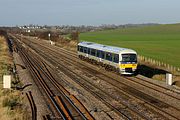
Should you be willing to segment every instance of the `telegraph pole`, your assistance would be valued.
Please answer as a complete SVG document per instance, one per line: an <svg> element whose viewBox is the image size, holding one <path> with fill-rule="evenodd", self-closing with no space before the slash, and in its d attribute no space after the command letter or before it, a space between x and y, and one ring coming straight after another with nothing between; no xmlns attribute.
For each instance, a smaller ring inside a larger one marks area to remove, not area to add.
<svg viewBox="0 0 180 120"><path fill-rule="evenodd" d="M50 43L51 41L50 36L52 35L50 33L48 35Z"/></svg>
<svg viewBox="0 0 180 120"><path fill-rule="evenodd" d="M50 38L51 36L50 32L48 35L50 44L52 45L53 44Z"/></svg>

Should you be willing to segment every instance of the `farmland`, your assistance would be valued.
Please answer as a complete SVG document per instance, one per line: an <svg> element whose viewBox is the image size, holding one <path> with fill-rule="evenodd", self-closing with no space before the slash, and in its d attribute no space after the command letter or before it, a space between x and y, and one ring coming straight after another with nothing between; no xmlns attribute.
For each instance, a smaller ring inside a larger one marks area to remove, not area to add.
<svg viewBox="0 0 180 120"><path fill-rule="evenodd" d="M80 35L80 40L83 41L88 41L109 45L134 49L135 50L141 55L170 64L177 67L180 67L180 54L179 56L180 48L180 24L170 24L166 25L160 25L141 27L136 27L119 29L111 30L98 31L94 32L82 33Z"/></svg>

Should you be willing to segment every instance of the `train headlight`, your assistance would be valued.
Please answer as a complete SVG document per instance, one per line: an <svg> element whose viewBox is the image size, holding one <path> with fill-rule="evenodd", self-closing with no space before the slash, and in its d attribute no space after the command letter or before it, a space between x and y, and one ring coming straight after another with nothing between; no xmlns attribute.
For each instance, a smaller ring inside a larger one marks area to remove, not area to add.
<svg viewBox="0 0 180 120"><path fill-rule="evenodd" d="M137 68L137 64L132 64L132 68L135 69Z"/></svg>
<svg viewBox="0 0 180 120"><path fill-rule="evenodd" d="M121 68L125 68L127 66L125 64L121 64L120 67Z"/></svg>

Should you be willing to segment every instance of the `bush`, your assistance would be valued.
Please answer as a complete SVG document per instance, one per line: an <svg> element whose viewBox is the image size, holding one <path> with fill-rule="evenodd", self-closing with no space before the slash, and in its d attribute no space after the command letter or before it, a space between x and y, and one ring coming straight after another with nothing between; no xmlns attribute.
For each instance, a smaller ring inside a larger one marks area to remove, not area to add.
<svg viewBox="0 0 180 120"><path fill-rule="evenodd" d="M8 96L4 98L2 103L3 107L7 107L11 109L11 110L15 108L14 107L18 105L19 104L18 101L18 97L13 97L15 96L11 97L13 96Z"/></svg>

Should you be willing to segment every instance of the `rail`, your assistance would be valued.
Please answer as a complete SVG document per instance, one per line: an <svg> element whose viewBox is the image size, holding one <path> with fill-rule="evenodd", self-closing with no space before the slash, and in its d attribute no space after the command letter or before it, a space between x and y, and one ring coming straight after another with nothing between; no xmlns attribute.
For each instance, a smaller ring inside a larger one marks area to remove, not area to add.
<svg viewBox="0 0 180 120"><path fill-rule="evenodd" d="M37 109L32 95L31 91L28 91L26 94L27 97L30 104L32 116L32 120L37 120Z"/></svg>
<svg viewBox="0 0 180 120"><path fill-rule="evenodd" d="M24 45L20 45L23 43L18 43L20 42L16 41L16 45L17 45L20 56L24 59L23 60L26 64L30 71L30 72L38 82L41 86L45 92L48 98L49 103L50 103L52 108L57 112L53 114L55 114L59 118L66 120L66 119L70 120L73 119L72 113L70 112L73 112L67 109L69 109L66 104L67 104L67 101L79 115L77 116L81 116L81 119L88 119L93 120L94 118L88 112L85 108L82 109L87 111L85 112L86 116L76 107L70 98L65 95L68 93L66 90L59 89L63 87L59 85L55 81L55 80L49 72L45 65L45 63L42 63L40 59L39 61L29 50L28 52ZM59 90L63 97L63 101L65 99L66 102L62 101L60 97L55 95L50 89L44 79L45 76L47 80L48 78L50 82ZM49 119L49 117L45 116L43 116L43 119ZM42 64L43 66L43 67L41 66ZM45 71L44 69L45 67Z"/></svg>

